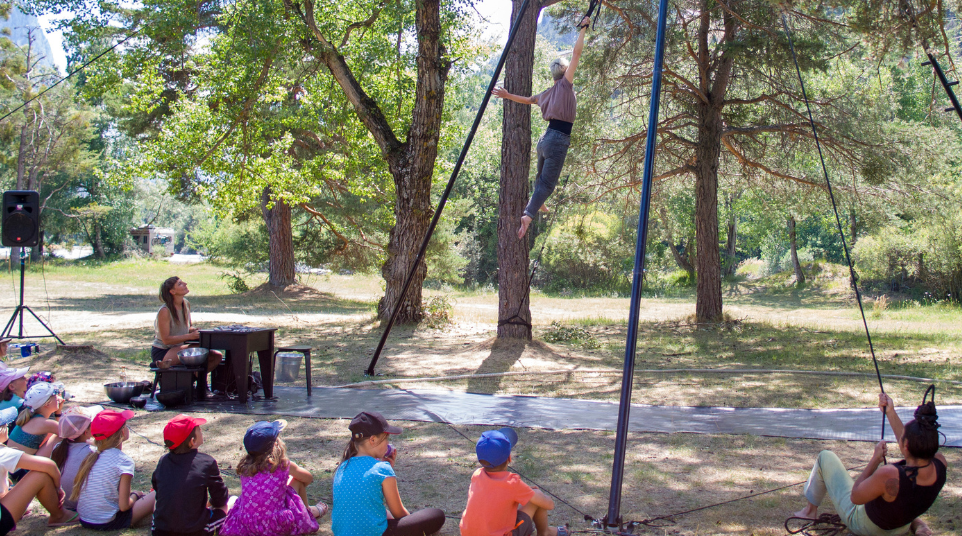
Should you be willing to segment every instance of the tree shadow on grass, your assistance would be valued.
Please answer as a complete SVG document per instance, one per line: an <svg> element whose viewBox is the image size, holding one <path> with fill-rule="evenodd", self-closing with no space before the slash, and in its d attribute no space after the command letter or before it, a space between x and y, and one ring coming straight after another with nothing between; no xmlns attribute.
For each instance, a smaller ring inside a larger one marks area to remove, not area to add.
<svg viewBox="0 0 962 536"><path fill-rule="evenodd" d="M194 296L189 297L193 313L229 312L249 314L261 312L268 314L273 312L288 313L300 313L355 314L370 312L373 306L370 302L338 298L331 294L318 292L316 295L294 298L282 295L278 297L269 294L253 296L248 295ZM161 304L156 296L129 294L107 294L96 297L80 297L76 298L64 297L51 300L51 308L59 310L93 312L99 314L122 314L152 312L158 310Z"/></svg>
<svg viewBox="0 0 962 536"><path fill-rule="evenodd" d="M527 341L505 340L495 340L491 346L491 351L475 372L475 374L501 373L509 371L522 355L527 345ZM501 382L499 378L473 378L468 381L466 392L473 393L493 394L499 391Z"/></svg>

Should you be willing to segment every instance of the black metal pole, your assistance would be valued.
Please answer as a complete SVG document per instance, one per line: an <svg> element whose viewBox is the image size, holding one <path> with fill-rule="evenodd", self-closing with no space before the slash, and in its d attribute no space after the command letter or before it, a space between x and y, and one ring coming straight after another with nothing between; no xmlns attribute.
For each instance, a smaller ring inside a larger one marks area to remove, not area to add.
<svg viewBox="0 0 962 536"><path fill-rule="evenodd" d="M18 308L19 316L19 329L18 338L23 339L23 318L24 296L24 286L25 278L24 274L25 270L25 248L21 247L19 256L20 264L20 300Z"/></svg>
<svg viewBox="0 0 962 536"><path fill-rule="evenodd" d="M606 527L620 527L622 522L620 515L620 508L623 480L632 389L640 310L640 301L645 270L645 262L651 191L653 176L664 54L668 4L667 0L660 0L658 18L651 90L651 97L638 226L635 258L621 392L608 511L605 518Z"/></svg>
<svg viewBox="0 0 962 536"><path fill-rule="evenodd" d="M962 121L962 107L959 102L959 101L951 87L958 84L958 82L952 82L948 81L939 63L935 57L931 52L926 51L927 56L936 74L944 88L952 104L952 107Z"/></svg>
<svg viewBox="0 0 962 536"><path fill-rule="evenodd" d="M506 58L516 36L521 19L527 8L529 0L524 0L510 30L508 39L483 99L473 124L464 144L461 152L437 207L408 276L369 365L364 374L374 375L376 364L395 322L396 318L418 268L423 260L427 247L439 220L447 200L454 185L485 111L493 90L503 69Z"/></svg>

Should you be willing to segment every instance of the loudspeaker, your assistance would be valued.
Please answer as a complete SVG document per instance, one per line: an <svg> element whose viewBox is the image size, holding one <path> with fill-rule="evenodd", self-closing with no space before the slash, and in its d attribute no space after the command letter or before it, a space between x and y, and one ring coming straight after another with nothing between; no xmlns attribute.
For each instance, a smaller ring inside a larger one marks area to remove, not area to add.
<svg viewBox="0 0 962 536"><path fill-rule="evenodd" d="M2 245L8 247L29 247L36 246L40 239L40 199L37 191L23 190L11 190L3 192L2 203L2 232Z"/></svg>

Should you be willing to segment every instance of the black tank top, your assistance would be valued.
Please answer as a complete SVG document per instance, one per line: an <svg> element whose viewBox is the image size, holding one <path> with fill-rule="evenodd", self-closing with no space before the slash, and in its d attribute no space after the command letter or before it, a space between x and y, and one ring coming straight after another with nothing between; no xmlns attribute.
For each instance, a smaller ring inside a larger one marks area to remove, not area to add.
<svg viewBox="0 0 962 536"><path fill-rule="evenodd" d="M881 496L865 504L865 511L870 520L881 529L888 530L899 528L909 524L916 518L925 513L934 502L941 490L946 480L946 467L938 458L933 458L931 463L935 466L937 474L936 480L932 485L926 486L917 485L914 480L905 473L907 469L905 459L893 465L899 470L899 488L898 493L894 501L888 502Z"/></svg>

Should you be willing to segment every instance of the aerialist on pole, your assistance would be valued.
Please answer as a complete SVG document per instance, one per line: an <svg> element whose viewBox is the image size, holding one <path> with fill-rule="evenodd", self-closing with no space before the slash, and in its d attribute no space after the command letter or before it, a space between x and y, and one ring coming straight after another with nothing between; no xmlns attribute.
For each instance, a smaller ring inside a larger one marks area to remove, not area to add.
<svg viewBox="0 0 962 536"><path fill-rule="evenodd" d="M550 123L537 145L537 172L534 191L522 216L518 235L519 239L524 237L538 209L546 211L544 204L557 185L570 143L570 135L576 113L576 98L573 88L573 79L583 49L585 35L590 23L590 17L584 17L580 25L580 32L574 47L570 63L560 58L552 61L549 68L555 81L553 86L540 94L529 97L524 97L512 94L500 87L493 89L492 94L521 104L538 105L541 109L543 119Z"/></svg>

